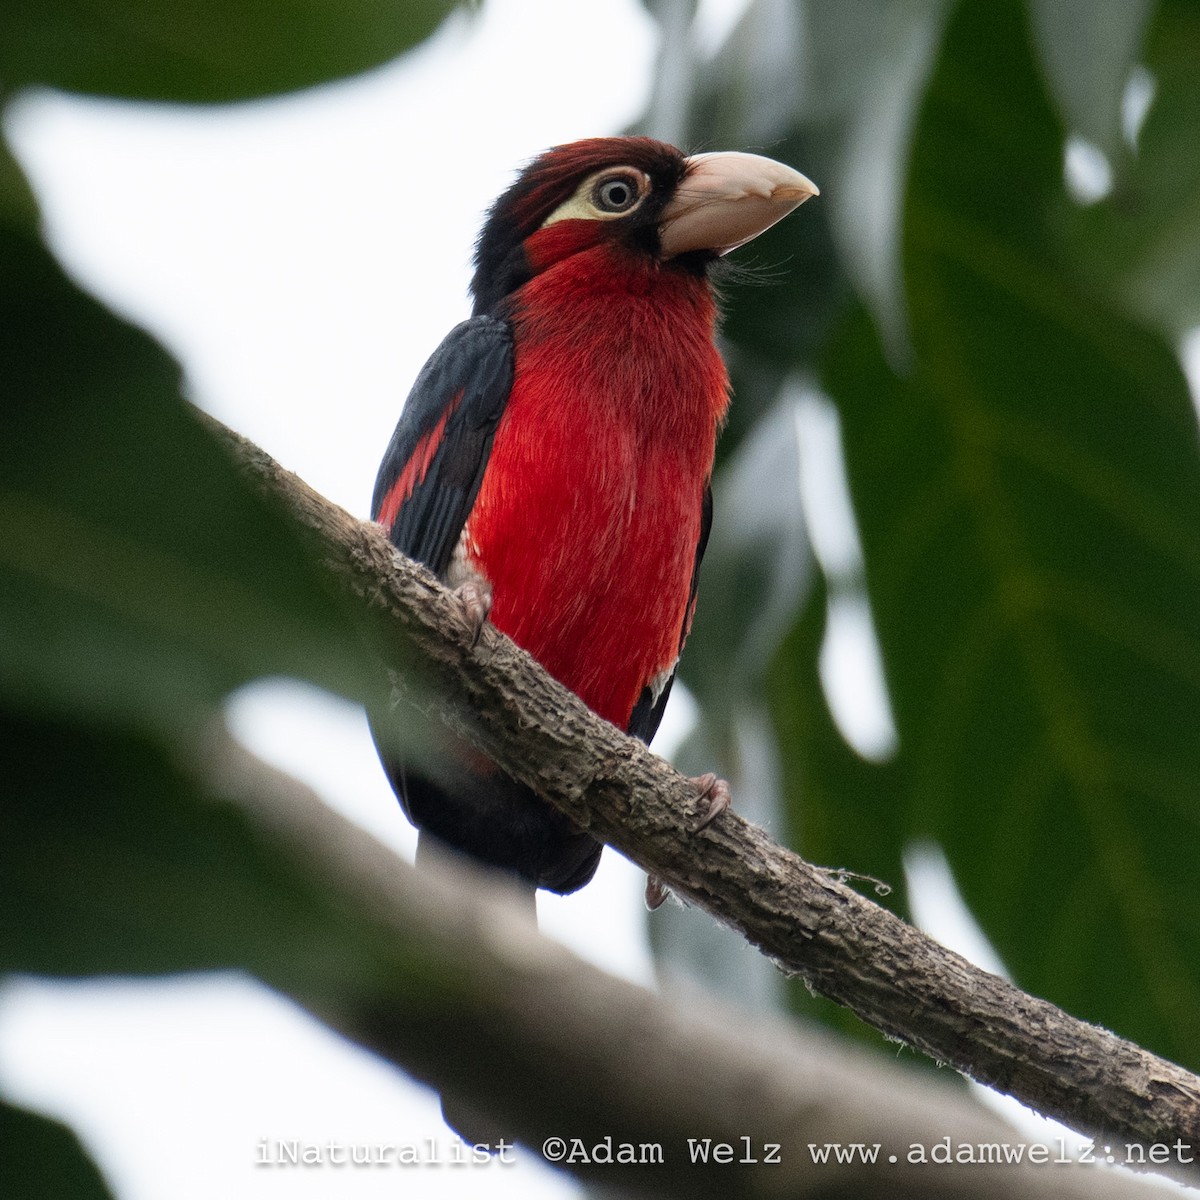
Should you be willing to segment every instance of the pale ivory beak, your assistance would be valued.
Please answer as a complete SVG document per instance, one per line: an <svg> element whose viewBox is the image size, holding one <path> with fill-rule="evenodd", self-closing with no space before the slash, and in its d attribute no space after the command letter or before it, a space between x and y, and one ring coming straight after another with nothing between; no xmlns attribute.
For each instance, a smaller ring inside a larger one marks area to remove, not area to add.
<svg viewBox="0 0 1200 1200"><path fill-rule="evenodd" d="M762 156L737 152L719 152L696 155L687 159L688 172L664 210L660 224L660 243L663 258L671 258L687 252L706 250L721 256L755 238L820 190L802 174L785 165Z"/></svg>

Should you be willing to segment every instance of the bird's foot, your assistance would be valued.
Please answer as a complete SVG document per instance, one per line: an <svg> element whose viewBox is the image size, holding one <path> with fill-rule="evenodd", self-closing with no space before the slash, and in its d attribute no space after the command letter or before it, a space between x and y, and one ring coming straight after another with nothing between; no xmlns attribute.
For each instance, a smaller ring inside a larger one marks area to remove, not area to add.
<svg viewBox="0 0 1200 1200"><path fill-rule="evenodd" d="M707 808L699 819L690 828L690 833L697 833L704 829L729 808L731 803L731 791L728 783L714 773L710 772L689 780L696 789L699 800L709 800Z"/></svg>
<svg viewBox="0 0 1200 1200"><path fill-rule="evenodd" d="M670 894L668 889L662 881L653 875L648 875L646 880L645 899L646 908L650 911L654 911L661 907Z"/></svg>
<svg viewBox="0 0 1200 1200"><path fill-rule="evenodd" d="M699 833L731 806L731 792L728 782L711 772L697 777L690 777L689 782L696 788L698 799L708 801L707 807L699 819L690 826L689 833ZM645 903L648 910L653 911L661 907L670 894L667 885L654 875L648 875L645 890Z"/></svg>
<svg viewBox="0 0 1200 1200"><path fill-rule="evenodd" d="M491 610L493 601L493 593L490 584L482 581L471 580L462 584L453 591L460 604L471 635L471 647L477 645Z"/></svg>

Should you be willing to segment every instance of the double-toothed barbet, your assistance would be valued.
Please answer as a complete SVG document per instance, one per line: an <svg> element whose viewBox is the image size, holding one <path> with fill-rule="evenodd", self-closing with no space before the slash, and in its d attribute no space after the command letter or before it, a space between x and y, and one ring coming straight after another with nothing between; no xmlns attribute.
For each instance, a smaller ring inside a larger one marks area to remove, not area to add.
<svg viewBox="0 0 1200 1200"><path fill-rule="evenodd" d="M696 604L698 572L711 523L713 450L730 399L727 372L714 340L718 312L708 274L714 261L760 234L818 191L800 172L767 158L738 152L686 156L670 145L643 137L594 138L550 149L532 161L490 209L476 246L472 317L452 330L420 372L385 454L374 491L372 514L402 553L424 564L460 593L480 622L487 616L599 715L648 743L660 722ZM423 834L532 885L567 894L589 882L598 864L601 844L465 744L418 771L384 753L384 764L404 810ZM728 787L707 775L696 781L713 819L728 803ZM663 893L651 880L647 901L660 901Z"/></svg>

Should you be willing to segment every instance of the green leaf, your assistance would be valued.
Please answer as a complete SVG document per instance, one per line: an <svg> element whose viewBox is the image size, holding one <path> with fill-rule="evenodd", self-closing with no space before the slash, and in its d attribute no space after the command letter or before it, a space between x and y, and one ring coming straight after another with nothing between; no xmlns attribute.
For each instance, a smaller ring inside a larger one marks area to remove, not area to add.
<svg viewBox="0 0 1200 1200"><path fill-rule="evenodd" d="M99 1171L84 1150L74 1133L58 1122L0 1101L0 1176L5 1182L6 1200L42 1200L46 1197L54 1197L58 1200L111 1200L112 1195Z"/></svg>
<svg viewBox="0 0 1200 1200"><path fill-rule="evenodd" d="M1195 1066L1194 1015L1200 1005L1200 905L1193 879L1200 813L1200 468L1193 408L1172 348L1082 281L1065 241L1060 131L1043 95L1018 5L977 0L960 6L918 121L906 209L905 259L916 366L906 378L894 374L862 313L849 320L826 362L825 383L839 404L876 618L900 737L900 756L878 778L900 774L882 806L872 784L826 775L822 791L790 781L799 819L826 831L824 857L895 880L902 846L920 836L943 844L966 899L1021 986L1165 1055Z"/></svg>
<svg viewBox="0 0 1200 1200"><path fill-rule="evenodd" d="M0 425L0 694L33 706L169 730L184 727L242 682L267 674L293 674L360 697L376 682L365 651L291 524L255 493L179 396L179 369L149 337L120 321L74 287L34 237L0 228L0 372L5 390Z"/></svg>
<svg viewBox="0 0 1200 1200"><path fill-rule="evenodd" d="M383 64L428 36L452 5L445 0L216 0L203 4L179 0L7 0L0 48L0 74L5 90L40 84L76 91L142 99L205 102L238 100L309 86Z"/></svg>
<svg viewBox="0 0 1200 1200"><path fill-rule="evenodd" d="M0 226L10 227L27 233L36 228L39 217L38 207L29 184L6 143L0 137Z"/></svg>

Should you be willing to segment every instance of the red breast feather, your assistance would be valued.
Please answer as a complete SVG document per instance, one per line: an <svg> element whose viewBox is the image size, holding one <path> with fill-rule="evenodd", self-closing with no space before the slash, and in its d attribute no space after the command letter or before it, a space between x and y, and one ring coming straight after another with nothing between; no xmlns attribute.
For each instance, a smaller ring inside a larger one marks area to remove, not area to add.
<svg viewBox="0 0 1200 1200"><path fill-rule="evenodd" d="M624 728L643 689L676 662L700 531L702 494L712 470L716 434L728 404L728 378L713 342L715 306L705 278L606 242L562 257L577 222L563 220L542 230L527 243L530 254L551 263L518 291L513 312L516 352L513 388L467 528L467 555L494 587L493 621L603 717Z"/></svg>

